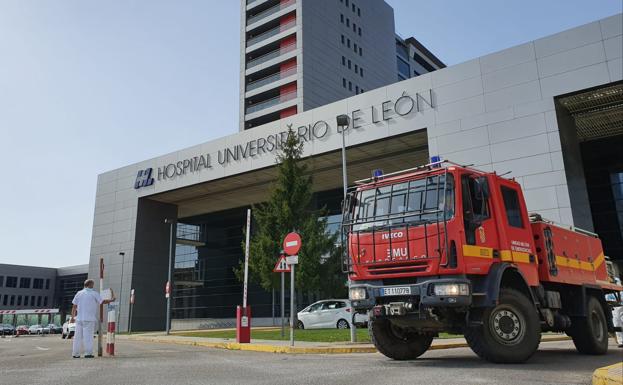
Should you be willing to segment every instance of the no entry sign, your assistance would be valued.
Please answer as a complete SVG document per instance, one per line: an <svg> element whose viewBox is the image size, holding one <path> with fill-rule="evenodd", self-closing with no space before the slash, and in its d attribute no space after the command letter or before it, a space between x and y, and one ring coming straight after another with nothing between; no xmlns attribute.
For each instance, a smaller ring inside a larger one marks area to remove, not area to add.
<svg viewBox="0 0 623 385"><path fill-rule="evenodd" d="M286 254L291 255L295 255L299 252L301 245L301 238L299 234L294 232L290 232L292 233L287 234L284 240L283 245L283 249Z"/></svg>

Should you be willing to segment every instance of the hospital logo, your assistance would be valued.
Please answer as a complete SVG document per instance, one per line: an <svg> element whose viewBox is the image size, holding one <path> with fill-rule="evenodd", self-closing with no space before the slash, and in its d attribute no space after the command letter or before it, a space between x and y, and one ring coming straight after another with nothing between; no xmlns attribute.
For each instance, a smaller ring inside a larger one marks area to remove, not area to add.
<svg viewBox="0 0 623 385"><path fill-rule="evenodd" d="M154 178L152 177L152 173L153 169L151 168L146 168L148 169L138 171L134 186L135 189L140 189L138 188L150 186L154 184Z"/></svg>

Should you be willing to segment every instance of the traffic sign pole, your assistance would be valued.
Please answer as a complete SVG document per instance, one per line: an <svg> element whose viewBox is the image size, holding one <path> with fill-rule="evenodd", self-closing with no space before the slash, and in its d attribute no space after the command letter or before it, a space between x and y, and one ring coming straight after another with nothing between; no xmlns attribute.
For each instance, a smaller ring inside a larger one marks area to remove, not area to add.
<svg viewBox="0 0 623 385"><path fill-rule="evenodd" d="M281 272L281 303L280 307L281 319L281 338L285 337L285 321L284 317L285 295L285 279L284 272Z"/></svg>
<svg viewBox="0 0 623 385"><path fill-rule="evenodd" d="M295 319L295 306L294 301L295 291L294 287L295 283L295 265L293 264L289 267L291 267L291 291L290 296L291 294L290 309L290 345L294 347L294 331L295 323L294 325Z"/></svg>

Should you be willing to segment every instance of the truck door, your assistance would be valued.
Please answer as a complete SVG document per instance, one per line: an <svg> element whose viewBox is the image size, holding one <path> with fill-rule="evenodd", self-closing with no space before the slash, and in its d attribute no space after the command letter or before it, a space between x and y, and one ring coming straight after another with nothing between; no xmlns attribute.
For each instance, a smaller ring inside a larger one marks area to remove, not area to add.
<svg viewBox="0 0 623 385"><path fill-rule="evenodd" d="M467 274L486 274L494 258L499 252L499 242L497 234L496 222L492 215L490 198L489 185L486 177L470 173L461 175L461 194L463 225L464 233L462 251L465 263L465 270Z"/></svg>
<svg viewBox="0 0 623 385"><path fill-rule="evenodd" d="M529 286L536 286L538 283L538 262L535 253L535 247L525 202L520 186L515 182L503 179L499 179L498 185L494 193L499 203L501 224L505 234L501 238L501 260L516 264L528 282Z"/></svg>

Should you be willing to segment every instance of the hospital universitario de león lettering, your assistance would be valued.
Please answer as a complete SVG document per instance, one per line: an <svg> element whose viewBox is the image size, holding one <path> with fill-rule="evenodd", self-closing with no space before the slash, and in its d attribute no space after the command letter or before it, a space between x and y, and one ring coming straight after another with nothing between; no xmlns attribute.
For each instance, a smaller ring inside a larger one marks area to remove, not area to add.
<svg viewBox="0 0 623 385"><path fill-rule="evenodd" d="M222 166L232 162L243 160L249 157L254 157L279 150L287 138L290 129L304 142L308 142L323 138L334 133L341 133L338 127L332 128L331 124L324 120L319 120L312 123L295 127L291 124L286 124L288 130L251 140L246 143L220 149L214 154L202 154L158 167L156 174L151 167L138 172L135 184L136 189L153 185L154 177L158 180L166 180L213 168L213 163ZM435 108L434 92L430 89L423 93L417 93L410 95L405 91L395 100L388 100L364 109L355 109L349 114L350 120L350 129L362 129L364 121L374 124L406 117L412 114L420 112L427 108Z"/></svg>

